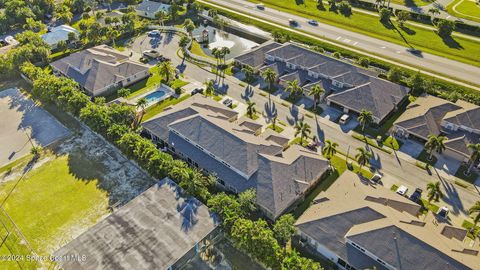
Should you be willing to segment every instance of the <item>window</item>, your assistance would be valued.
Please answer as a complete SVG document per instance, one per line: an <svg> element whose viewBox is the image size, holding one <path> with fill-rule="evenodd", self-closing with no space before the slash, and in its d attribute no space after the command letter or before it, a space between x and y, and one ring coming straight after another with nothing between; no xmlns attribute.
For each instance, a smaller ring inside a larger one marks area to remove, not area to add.
<svg viewBox="0 0 480 270"><path fill-rule="evenodd" d="M346 266L346 262L340 258L339 257L337 263L342 266L345 267Z"/></svg>

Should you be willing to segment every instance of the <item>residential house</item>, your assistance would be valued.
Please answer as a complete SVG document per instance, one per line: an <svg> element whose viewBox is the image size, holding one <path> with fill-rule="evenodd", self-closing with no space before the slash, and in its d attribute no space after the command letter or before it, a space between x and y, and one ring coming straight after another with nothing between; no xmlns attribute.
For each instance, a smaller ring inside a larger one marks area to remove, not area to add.
<svg viewBox="0 0 480 270"><path fill-rule="evenodd" d="M156 14L161 11L168 13L171 5L166 4L161 2L150 0L144 0L144 1L137 5L136 10L137 15L143 17L151 19L156 19Z"/></svg>
<svg viewBox="0 0 480 270"><path fill-rule="evenodd" d="M224 189L237 193L253 188L257 190L257 203L259 207L269 218L273 220L292 207L316 184L328 169L328 161L322 158L318 154L296 145L292 145L286 149L289 139L270 132L261 133L261 126L249 119L243 117L238 120L238 113L222 104L196 94L191 98L180 103L168 109L142 124L145 131L153 141L170 152L185 160L194 167L201 168L204 172L214 174L218 177L218 185Z"/></svg>
<svg viewBox="0 0 480 270"><path fill-rule="evenodd" d="M180 269L189 261L211 245L218 232L219 221L215 214L211 213L207 207L193 197L185 197L183 190L176 185L172 180L165 178L123 206L82 234L54 252L54 256L61 258L58 262L62 269L83 270L109 269L113 270L128 269L156 269L169 270ZM74 255L77 259L64 259Z"/></svg>
<svg viewBox="0 0 480 270"><path fill-rule="evenodd" d="M68 25L59 25L61 26L54 27L48 32L42 35L42 39L53 49L57 49L57 45L60 41L64 41L68 43L69 39L68 37L70 33L72 33L77 37L79 36L79 32L74 28Z"/></svg>
<svg viewBox="0 0 480 270"><path fill-rule="evenodd" d="M268 68L272 69L278 74L279 84L285 87L289 81L297 80L304 91L304 96L308 96L309 91L314 85L319 84L325 89L326 101L328 105L340 108L343 112L358 114L364 109L372 111L374 123L379 124L386 120L406 99L409 88L378 78L372 72L362 69L351 64L316 52L295 44L289 43L281 44L273 42L268 42L235 58L235 63L239 66L248 65L261 72Z"/></svg>
<svg viewBox="0 0 480 270"><path fill-rule="evenodd" d="M146 65L130 60L128 55L113 48L106 45L100 45L95 47L87 49L71 54L52 63L51 64L54 73L68 77L76 81L88 94L93 96L104 95L111 93L119 88L128 86L150 76L149 68Z"/></svg>
<svg viewBox="0 0 480 270"><path fill-rule="evenodd" d="M480 143L480 106L460 100L454 103L447 100L429 95L425 95L417 98L415 102L409 105L406 110L394 123L394 129L397 136L404 138L412 138L423 143L427 142L429 134L447 136L447 141L445 142L446 150L442 154L460 161L468 161L472 151L467 146L471 143L473 144Z"/></svg>
<svg viewBox="0 0 480 270"><path fill-rule="evenodd" d="M425 217L417 217L421 206L381 186L374 186L361 180L357 174L347 171L337 179L327 191L322 192L314 199L313 203L296 222L299 238L298 243L320 256L330 261L340 269L358 270L369 269L387 270L404 269L414 270L465 269L478 269L480 262L478 244L466 237L467 233L466 229L454 227L447 222L443 222L430 213Z"/></svg>

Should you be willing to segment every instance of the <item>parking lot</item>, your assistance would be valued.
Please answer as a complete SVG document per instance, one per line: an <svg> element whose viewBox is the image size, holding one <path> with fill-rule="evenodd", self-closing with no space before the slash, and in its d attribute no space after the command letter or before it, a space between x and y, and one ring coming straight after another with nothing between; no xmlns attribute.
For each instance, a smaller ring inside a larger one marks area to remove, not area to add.
<svg viewBox="0 0 480 270"><path fill-rule="evenodd" d="M0 166L7 164L29 153L33 145L38 145L44 147L69 135L70 131L47 112L38 106L30 99L24 95L17 88L12 88L6 90L0 91Z"/></svg>

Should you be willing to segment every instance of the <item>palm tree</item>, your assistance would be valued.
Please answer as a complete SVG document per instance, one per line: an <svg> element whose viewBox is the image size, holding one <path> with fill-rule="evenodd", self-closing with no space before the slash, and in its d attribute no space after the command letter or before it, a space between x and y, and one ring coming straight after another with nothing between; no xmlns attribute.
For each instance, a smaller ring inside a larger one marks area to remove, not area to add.
<svg viewBox="0 0 480 270"><path fill-rule="evenodd" d="M435 17L435 15L439 15L440 13L439 9L437 8L432 7L432 8L429 9L428 12L431 16L431 19L432 23Z"/></svg>
<svg viewBox="0 0 480 270"><path fill-rule="evenodd" d="M321 95L326 91L319 85L321 84L315 84L310 90L309 95L312 95L314 98L314 109L316 110L317 103L319 102Z"/></svg>
<svg viewBox="0 0 480 270"><path fill-rule="evenodd" d="M219 48L216 47L212 49L211 52L214 57L215 57L216 61L216 64L218 67L219 63L221 52L219 49Z"/></svg>
<svg viewBox="0 0 480 270"><path fill-rule="evenodd" d="M272 122L272 127L274 131L276 128L277 116L276 114L271 120Z"/></svg>
<svg viewBox="0 0 480 270"><path fill-rule="evenodd" d="M361 172L362 167L368 165L370 162L371 157L372 159L372 153L364 148L362 147L360 147L356 149L358 152L355 157L356 160L360 166L359 167L358 173L362 173Z"/></svg>
<svg viewBox="0 0 480 270"><path fill-rule="evenodd" d="M248 84L250 84L253 78L254 73L254 69L250 66L246 65L242 67L241 71L244 73L245 77L246 80Z"/></svg>
<svg viewBox="0 0 480 270"><path fill-rule="evenodd" d="M273 90L273 87L276 81L277 77L277 75L273 69L269 68L267 68L267 69L263 71L261 75L264 79L269 85L269 92Z"/></svg>
<svg viewBox="0 0 480 270"><path fill-rule="evenodd" d="M190 42L190 38L186 37L187 36L182 36L180 40L179 41L179 47L183 50L182 65L185 60L187 47L188 46Z"/></svg>
<svg viewBox="0 0 480 270"><path fill-rule="evenodd" d="M445 150L445 147L444 142L446 139L446 137L442 136L437 136L432 134L428 136L428 139L426 143L425 144L425 149L428 151L429 155L428 160L430 160L431 161L433 157L433 152L435 151L440 154L441 153Z"/></svg>
<svg viewBox="0 0 480 270"><path fill-rule="evenodd" d="M162 26L165 24L163 23L167 15L166 12L162 11L160 11L156 13L155 16L158 20L160 25Z"/></svg>
<svg viewBox="0 0 480 270"><path fill-rule="evenodd" d="M223 47L220 49L221 53L221 54L223 58L224 66L226 63L226 55L230 54L231 52L229 48L227 47Z"/></svg>
<svg viewBox="0 0 480 270"><path fill-rule="evenodd" d="M186 31L189 33L190 37L192 36L192 33L195 28L195 25L191 19L185 19L184 24L183 24Z"/></svg>
<svg viewBox="0 0 480 270"><path fill-rule="evenodd" d="M441 190L440 189L440 182L438 181L436 182L429 182L427 185L427 189L428 193L427 196L429 204L433 200L438 202L441 197L442 199L443 195L443 194Z"/></svg>
<svg viewBox="0 0 480 270"><path fill-rule="evenodd" d="M165 62L161 62L157 63L159 75L163 77L167 83L170 82L172 76L175 71L175 69L170 61L163 61Z"/></svg>
<svg viewBox="0 0 480 270"><path fill-rule="evenodd" d="M141 98L137 100L136 105L136 109L139 110L139 111L136 116L136 120L135 118L134 123L132 126L135 130L142 121L145 113L145 109L148 103L147 99L145 98Z"/></svg>
<svg viewBox="0 0 480 270"><path fill-rule="evenodd" d="M287 82L287 86L286 91L291 93L290 94L289 97L291 98L297 95L303 91L302 87L299 84L298 80L292 80L294 81L289 81Z"/></svg>
<svg viewBox="0 0 480 270"><path fill-rule="evenodd" d="M247 114L250 118L254 118L252 117L256 114L256 110L255 106L256 104L255 102L247 101Z"/></svg>
<svg viewBox="0 0 480 270"><path fill-rule="evenodd" d="M476 143L478 144L468 144L467 147L472 150L472 152L469 159L469 165L468 169L465 173L465 175L470 175L472 169L476 162L480 157L480 143Z"/></svg>
<svg viewBox="0 0 480 270"><path fill-rule="evenodd" d="M480 220L480 201L476 201L474 205L468 210L469 214L470 215L474 215L473 219L474 223L471 230L473 231L475 228L477 224Z"/></svg>
<svg viewBox="0 0 480 270"><path fill-rule="evenodd" d="M322 150L322 154L326 157L329 163L329 167L331 167L331 159L337 152L338 143L330 141L331 140L326 140L325 143L325 145Z"/></svg>
<svg viewBox="0 0 480 270"><path fill-rule="evenodd" d="M369 110L362 109L359 115L358 120L362 126L362 131L363 135L365 131L365 126L371 124L373 121L373 116L372 112L368 111Z"/></svg>
<svg viewBox="0 0 480 270"><path fill-rule="evenodd" d="M302 121L300 121L295 124L295 138L299 133L300 135L300 144L304 143L303 142L303 139L308 136L311 132L311 127L306 123Z"/></svg>
<svg viewBox="0 0 480 270"><path fill-rule="evenodd" d="M208 96L213 94L215 90L215 88L214 81L210 79L211 80L209 80L204 83L206 87L205 90L205 95Z"/></svg>

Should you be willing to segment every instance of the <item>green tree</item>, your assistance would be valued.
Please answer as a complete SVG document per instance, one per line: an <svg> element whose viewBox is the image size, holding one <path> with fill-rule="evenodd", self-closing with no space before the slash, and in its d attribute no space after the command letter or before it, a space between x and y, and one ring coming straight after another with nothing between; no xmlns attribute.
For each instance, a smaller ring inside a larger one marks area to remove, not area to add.
<svg viewBox="0 0 480 270"><path fill-rule="evenodd" d="M471 152L468 163L469 165L467 170L465 173L465 175L470 175L472 169L475 164L480 158L480 143L475 144L471 143L467 145L467 148L472 151Z"/></svg>
<svg viewBox="0 0 480 270"><path fill-rule="evenodd" d="M226 65L226 55L227 55L231 53L230 49L227 47L222 47L220 50L222 58L223 58L223 64Z"/></svg>
<svg viewBox="0 0 480 270"><path fill-rule="evenodd" d="M191 19L187 19L185 20L183 25L185 29L189 34L191 37L192 35L192 33L195 28L195 25Z"/></svg>
<svg viewBox="0 0 480 270"><path fill-rule="evenodd" d="M39 32L47 28L46 27L41 21L37 21L32 18L26 18L26 22L23 26L24 29L29 30L36 32Z"/></svg>
<svg viewBox="0 0 480 270"><path fill-rule="evenodd" d="M297 121L295 125L295 137L300 134L300 144L303 144L303 139L308 136L311 132L311 128L308 124L303 121Z"/></svg>
<svg viewBox="0 0 480 270"><path fill-rule="evenodd" d="M391 11L387 8L381 8L379 12L380 21L384 23L386 23L390 21L391 13Z"/></svg>
<svg viewBox="0 0 480 270"><path fill-rule="evenodd" d="M159 75L163 77L165 82L168 83L169 83L173 76L175 71L175 69L170 61L164 61L157 63L157 64Z"/></svg>
<svg viewBox="0 0 480 270"><path fill-rule="evenodd" d="M292 99L303 92L303 88L299 85L299 81L295 79L295 80L287 82L287 88L285 89L288 93L289 91L289 98Z"/></svg>
<svg viewBox="0 0 480 270"><path fill-rule="evenodd" d="M445 146L444 142L446 139L446 137L442 136L437 136L433 134L432 134L428 136L428 139L426 143L425 144L425 148L429 154L428 160L432 160L433 156L433 152L435 151L440 154L445 150Z"/></svg>
<svg viewBox="0 0 480 270"><path fill-rule="evenodd" d="M167 15L164 11L160 11L155 14L156 19L159 21L160 26L164 26L164 22L167 16Z"/></svg>
<svg viewBox="0 0 480 270"><path fill-rule="evenodd" d="M283 270L321 270L323 269L318 262L314 262L313 260L300 256L300 254L294 250L293 250L286 253L282 260L280 269Z"/></svg>
<svg viewBox="0 0 480 270"><path fill-rule="evenodd" d="M355 158L359 165L359 168L358 173L361 174L361 170L363 166L368 166L366 165L370 164L370 160L372 157L372 153L364 148L363 147L359 147L358 149L357 147L357 153L355 156Z"/></svg>
<svg viewBox="0 0 480 270"><path fill-rule="evenodd" d="M436 182L429 182L427 185L427 197L429 204L430 204L432 200L438 202L441 197L442 199L443 195L443 194L440 188L440 182L438 181Z"/></svg>
<svg viewBox="0 0 480 270"><path fill-rule="evenodd" d="M238 201L240 205L241 210L243 211L243 215L246 216L250 215L254 212L255 212L257 208L256 205L256 190L252 188L242 192L238 195Z"/></svg>
<svg viewBox="0 0 480 270"><path fill-rule="evenodd" d="M131 93L130 89L124 88L122 88L117 91L117 95L120 97L127 98L130 94Z"/></svg>
<svg viewBox="0 0 480 270"><path fill-rule="evenodd" d="M204 83L205 85L205 95L208 96L212 95L214 93L215 89L215 84L213 80L211 79L209 80L208 80Z"/></svg>
<svg viewBox="0 0 480 270"><path fill-rule="evenodd" d="M207 180L209 179L205 177L200 170L195 168L193 169L187 168L188 177L179 182L179 186L185 190L189 195L197 197L202 201L206 201L210 196L208 188L213 184Z"/></svg>
<svg viewBox="0 0 480 270"><path fill-rule="evenodd" d="M314 109L316 110L318 102L319 102L321 97L325 91L320 84L321 83L317 83L311 88L308 94L314 97Z"/></svg>
<svg viewBox="0 0 480 270"><path fill-rule="evenodd" d="M435 15L439 15L440 14L440 10L437 8L430 8L429 10L428 8L428 13L429 13L431 17L431 21L433 22L434 21Z"/></svg>
<svg viewBox="0 0 480 270"><path fill-rule="evenodd" d="M391 81L396 83L400 82L403 76L402 72L397 68L396 67L391 67L387 73L387 79Z"/></svg>
<svg viewBox="0 0 480 270"><path fill-rule="evenodd" d="M425 81L421 75L421 74L422 73L418 72L413 75L407 80L407 85L413 90L411 91L417 95L421 94L425 88Z"/></svg>
<svg viewBox="0 0 480 270"><path fill-rule="evenodd" d="M191 39L185 36L182 36L179 41L179 46L182 50L183 54L182 60L182 64L185 60L187 47L190 43L191 41Z"/></svg>
<svg viewBox="0 0 480 270"><path fill-rule="evenodd" d="M468 211L469 215L473 216L472 218L474 223L472 227L471 232L473 232L476 226L480 220L480 201L476 201L474 205L471 207L470 207Z"/></svg>
<svg viewBox="0 0 480 270"><path fill-rule="evenodd" d="M322 150L322 154L328 159L329 163L330 167L331 165L331 159L337 152L338 143L334 142L333 142L330 140L326 140L325 143L325 145Z"/></svg>
<svg viewBox="0 0 480 270"><path fill-rule="evenodd" d="M42 151L42 147L40 146L33 146L30 150L30 154L32 154L34 159L36 159L40 156Z"/></svg>
<svg viewBox="0 0 480 270"><path fill-rule="evenodd" d="M249 118L253 118L256 113L257 112L255 107L256 103L251 101L247 101L247 114Z"/></svg>
<svg viewBox="0 0 480 270"><path fill-rule="evenodd" d="M369 58L361 57L360 57L357 62L358 64L359 65L363 67L368 68L370 63L368 59Z"/></svg>
<svg viewBox="0 0 480 270"><path fill-rule="evenodd" d="M410 13L408 11L402 10L396 13L398 14L396 16L397 20L398 24L399 22L400 27L403 27L405 22L410 19Z"/></svg>
<svg viewBox="0 0 480 270"><path fill-rule="evenodd" d="M254 69L250 66L246 65L242 67L241 71L244 73L246 82L250 85L251 81L252 82L254 74Z"/></svg>
<svg viewBox="0 0 480 270"><path fill-rule="evenodd" d="M65 52L66 51L68 47L66 41L62 40L60 40L57 44L57 50L63 52Z"/></svg>
<svg viewBox="0 0 480 270"><path fill-rule="evenodd" d="M296 231L295 223L295 219L292 214L287 214L282 216L274 223L273 229L274 235L280 245L286 248L286 245Z"/></svg>
<svg viewBox="0 0 480 270"><path fill-rule="evenodd" d="M364 109L362 109L358 117L358 120L359 122L362 126L362 132L364 135L365 131L365 127L369 125L373 122L373 116L372 112Z"/></svg>
<svg viewBox="0 0 480 270"><path fill-rule="evenodd" d="M436 24L438 34L442 37L450 37L452 33L455 29L455 23L452 21L441 19Z"/></svg>
<svg viewBox="0 0 480 270"><path fill-rule="evenodd" d="M268 89L270 93L274 88L274 84L275 84L277 79L277 75L273 69L269 68L267 68L267 69L263 71L261 75L265 81L266 82L268 83L269 87Z"/></svg>
<svg viewBox="0 0 480 270"><path fill-rule="evenodd" d="M217 213L222 220L222 224L225 229L229 234L231 227L235 221L243 217L244 213L240 204L235 198L234 196L226 194L222 192L217 194L216 194L209 198L207 204L211 211Z"/></svg>
<svg viewBox="0 0 480 270"><path fill-rule="evenodd" d="M62 5L56 5L55 8L55 14L54 14L57 19L62 21L67 24L68 24L72 21L73 17L73 14L68 6L64 4L60 4Z"/></svg>

